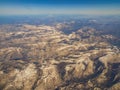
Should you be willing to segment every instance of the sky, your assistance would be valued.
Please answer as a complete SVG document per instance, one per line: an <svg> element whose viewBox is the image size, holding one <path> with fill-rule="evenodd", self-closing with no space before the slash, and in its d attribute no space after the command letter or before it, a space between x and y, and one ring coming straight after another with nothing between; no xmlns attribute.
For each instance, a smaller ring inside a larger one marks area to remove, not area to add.
<svg viewBox="0 0 120 90"><path fill-rule="evenodd" d="M47 14L79 14L96 15L115 15L120 14L120 0L0 0L0 15L30 15Z"/></svg>

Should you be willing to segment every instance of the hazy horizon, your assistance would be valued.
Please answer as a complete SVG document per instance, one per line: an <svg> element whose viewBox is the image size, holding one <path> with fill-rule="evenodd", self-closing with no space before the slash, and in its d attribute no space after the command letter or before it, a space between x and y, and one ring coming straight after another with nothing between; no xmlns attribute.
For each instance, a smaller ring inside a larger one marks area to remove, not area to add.
<svg viewBox="0 0 120 90"><path fill-rule="evenodd" d="M0 3L0 15L32 15L49 14L78 14L95 15L120 15L120 1L118 0L109 0L111 1L105 0L75 0L77 1L73 0L39 0L41 1L35 0L28 0L30 1L26 0L1 0Z"/></svg>

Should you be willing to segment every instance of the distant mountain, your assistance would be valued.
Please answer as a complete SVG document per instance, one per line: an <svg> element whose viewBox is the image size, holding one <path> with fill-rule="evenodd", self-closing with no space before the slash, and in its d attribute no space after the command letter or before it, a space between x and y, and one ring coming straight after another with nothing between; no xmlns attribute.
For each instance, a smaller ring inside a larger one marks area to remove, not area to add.
<svg viewBox="0 0 120 90"><path fill-rule="evenodd" d="M120 45L119 40L120 42L119 35L120 35L119 30L119 17L114 16L112 17L93 17L71 16L45 16L43 19L43 16L34 16L30 17L26 16L19 17L13 17L3 18L6 22L1 22L0 29L0 90L119 90L120 88Z"/></svg>

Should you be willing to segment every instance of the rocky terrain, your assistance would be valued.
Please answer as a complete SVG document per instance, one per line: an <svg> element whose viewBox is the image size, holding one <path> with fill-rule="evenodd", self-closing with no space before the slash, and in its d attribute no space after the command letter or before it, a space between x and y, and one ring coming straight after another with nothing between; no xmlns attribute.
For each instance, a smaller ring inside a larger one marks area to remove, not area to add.
<svg viewBox="0 0 120 90"><path fill-rule="evenodd" d="M65 26L60 23L55 25L41 25L19 24L14 24L12 25L8 24L4 25L0 25L0 90L120 90L120 47L114 46L111 42L116 40L120 41L120 39L112 35L108 34L103 34L103 31L97 31L96 29L88 27L83 27L66 35L64 31L65 28L69 28L69 26Z"/></svg>

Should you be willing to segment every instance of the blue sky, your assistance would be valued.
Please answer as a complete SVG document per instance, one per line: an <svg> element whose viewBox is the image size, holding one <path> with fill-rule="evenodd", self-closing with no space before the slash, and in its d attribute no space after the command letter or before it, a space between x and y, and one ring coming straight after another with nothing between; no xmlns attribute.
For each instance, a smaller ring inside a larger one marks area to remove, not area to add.
<svg viewBox="0 0 120 90"><path fill-rule="evenodd" d="M113 14L120 14L120 0L0 0L0 15L7 15L26 14L30 15L28 14L89 14L98 15L102 14L100 15Z"/></svg>

